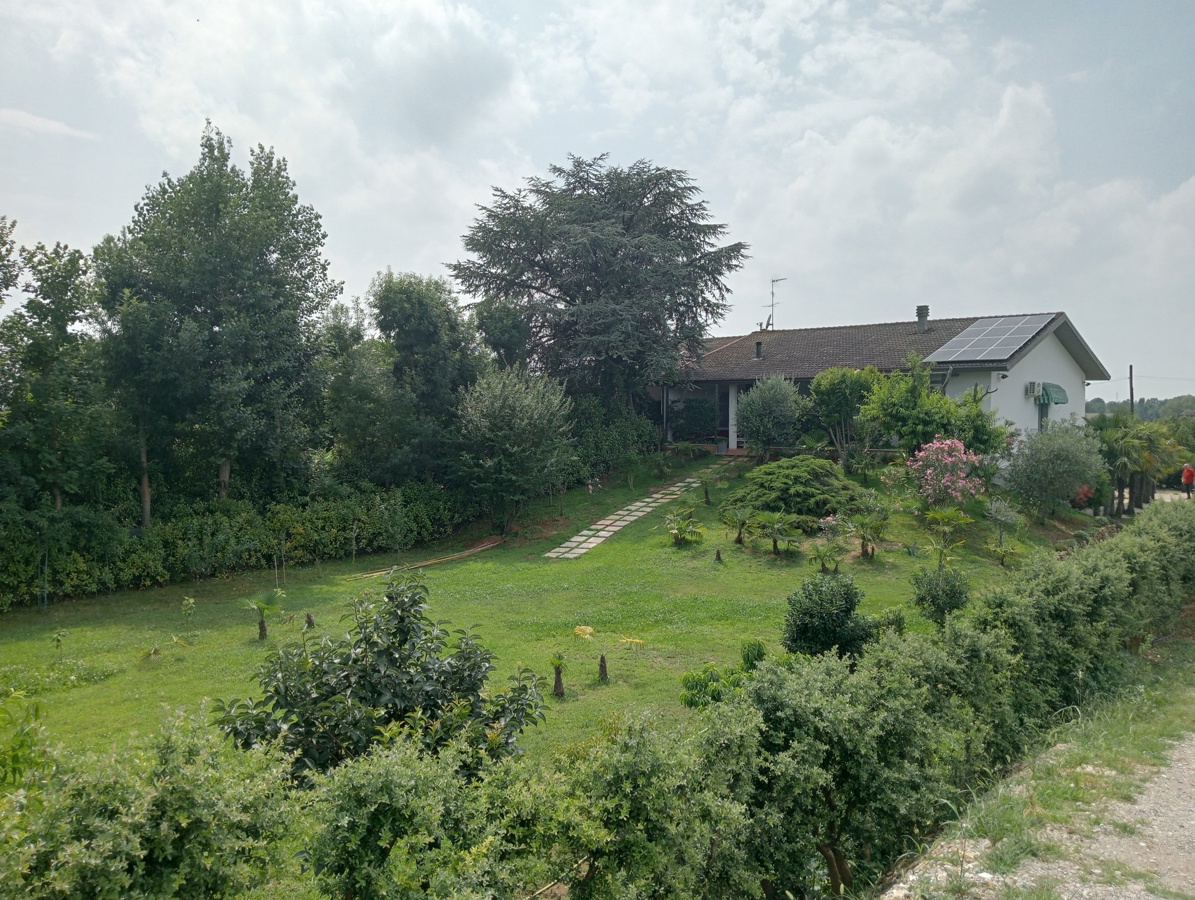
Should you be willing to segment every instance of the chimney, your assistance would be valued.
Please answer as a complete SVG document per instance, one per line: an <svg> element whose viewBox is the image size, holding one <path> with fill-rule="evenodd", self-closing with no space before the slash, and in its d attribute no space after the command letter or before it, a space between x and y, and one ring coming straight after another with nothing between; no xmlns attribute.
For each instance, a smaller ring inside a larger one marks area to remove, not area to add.
<svg viewBox="0 0 1195 900"><path fill-rule="evenodd" d="M929 329L928 323L929 309L928 305L920 305L916 307L917 325L916 329L918 333L926 333Z"/></svg>
<svg viewBox="0 0 1195 900"><path fill-rule="evenodd" d="M755 341L755 359L763 359L763 341Z"/></svg>

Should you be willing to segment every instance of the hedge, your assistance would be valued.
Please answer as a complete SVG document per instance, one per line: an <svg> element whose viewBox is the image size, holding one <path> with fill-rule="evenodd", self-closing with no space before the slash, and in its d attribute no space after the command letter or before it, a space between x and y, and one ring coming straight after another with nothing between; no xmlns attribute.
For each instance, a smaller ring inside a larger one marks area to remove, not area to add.
<svg viewBox="0 0 1195 900"><path fill-rule="evenodd" d="M114 514L82 508L27 511L13 504L0 504L0 608L36 603L44 591L48 600L109 590L151 586L266 567L279 563L300 564L345 558L353 555L405 549L435 540L471 518L475 511L464 497L436 485L416 483L374 494L296 503L275 503L263 511L244 501L230 500L177 508L168 520L156 522L144 529L125 527Z"/></svg>

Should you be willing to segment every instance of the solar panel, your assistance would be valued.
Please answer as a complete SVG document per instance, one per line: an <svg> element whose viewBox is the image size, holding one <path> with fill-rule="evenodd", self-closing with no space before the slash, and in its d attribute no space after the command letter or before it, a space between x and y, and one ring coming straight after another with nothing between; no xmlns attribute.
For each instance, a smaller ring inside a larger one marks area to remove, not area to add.
<svg viewBox="0 0 1195 900"><path fill-rule="evenodd" d="M926 357L927 361L940 363L955 362L997 361L1009 358L1022 348L1027 342L1055 317L1051 313L1026 316L1015 316L979 319L954 338Z"/></svg>

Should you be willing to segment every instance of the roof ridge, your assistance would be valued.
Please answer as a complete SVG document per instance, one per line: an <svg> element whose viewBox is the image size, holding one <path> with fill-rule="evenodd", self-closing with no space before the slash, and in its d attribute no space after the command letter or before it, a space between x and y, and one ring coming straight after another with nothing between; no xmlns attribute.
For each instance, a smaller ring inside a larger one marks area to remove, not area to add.
<svg viewBox="0 0 1195 900"><path fill-rule="evenodd" d="M838 325L824 325L799 328L771 329L757 330L741 335L714 335L710 337L727 339L727 343L709 352L714 353L736 342L753 334L766 333L782 333L818 331L855 328L907 325L915 327L918 320L899 320L890 322L875 322ZM932 318L927 321L931 327L936 322L976 321L989 318L1006 318L1039 315L1048 315L1052 317L1066 314L1055 311L1054 312L1014 313L987 315L972 315Z"/></svg>

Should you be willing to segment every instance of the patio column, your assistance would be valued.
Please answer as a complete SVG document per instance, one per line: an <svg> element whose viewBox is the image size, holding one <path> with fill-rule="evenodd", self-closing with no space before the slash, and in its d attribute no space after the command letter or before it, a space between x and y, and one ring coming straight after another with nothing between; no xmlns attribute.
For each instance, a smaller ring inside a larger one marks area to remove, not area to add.
<svg viewBox="0 0 1195 900"><path fill-rule="evenodd" d="M729 384L728 389L728 451L732 451L737 450L738 446L737 423L737 403L739 388L738 384Z"/></svg>

